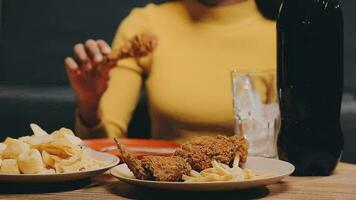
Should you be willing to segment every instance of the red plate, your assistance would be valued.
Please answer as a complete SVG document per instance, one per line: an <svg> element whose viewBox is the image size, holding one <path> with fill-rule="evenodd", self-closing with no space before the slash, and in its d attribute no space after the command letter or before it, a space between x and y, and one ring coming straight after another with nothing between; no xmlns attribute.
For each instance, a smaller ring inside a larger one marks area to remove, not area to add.
<svg viewBox="0 0 356 200"><path fill-rule="evenodd" d="M140 157L147 155L158 155L167 156L172 155L177 147L179 147L179 144L173 141L162 140L148 139L128 139L119 139L119 142L124 145L127 150L134 152ZM116 142L112 139L92 139L88 140L84 140L85 144L93 149L100 151L107 152L119 156L121 156L120 152L117 149Z"/></svg>

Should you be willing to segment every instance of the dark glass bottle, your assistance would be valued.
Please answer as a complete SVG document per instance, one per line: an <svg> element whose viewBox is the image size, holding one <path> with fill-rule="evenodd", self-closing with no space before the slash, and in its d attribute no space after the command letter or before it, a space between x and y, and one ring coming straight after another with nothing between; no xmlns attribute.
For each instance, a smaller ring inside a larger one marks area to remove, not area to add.
<svg viewBox="0 0 356 200"><path fill-rule="evenodd" d="M296 168L294 175L328 175L332 173L338 163L344 143L340 123L340 111L343 89L343 22L341 9L338 0L284 0L279 15L277 23L278 41L278 65L277 69L278 79L278 86L282 124L278 140L279 157L292 163Z"/></svg>

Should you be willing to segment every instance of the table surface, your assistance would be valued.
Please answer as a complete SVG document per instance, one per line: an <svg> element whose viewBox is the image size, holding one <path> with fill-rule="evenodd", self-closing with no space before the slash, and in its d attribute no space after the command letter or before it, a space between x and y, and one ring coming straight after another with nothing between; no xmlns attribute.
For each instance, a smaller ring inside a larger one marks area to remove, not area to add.
<svg viewBox="0 0 356 200"><path fill-rule="evenodd" d="M260 198L273 199L317 199L321 200L326 199L356 199L356 165L343 163L339 163L338 167L332 176L324 177L288 177L279 183L269 186L246 190L239 191L217 192L183 192L156 190L140 188L126 184L114 178L108 174L103 174L90 179L65 183L45 184L0 184L0 199L61 199L74 200L79 199L83 200L90 199L101 199L105 200L118 199L213 199L229 198L242 199L256 199Z"/></svg>

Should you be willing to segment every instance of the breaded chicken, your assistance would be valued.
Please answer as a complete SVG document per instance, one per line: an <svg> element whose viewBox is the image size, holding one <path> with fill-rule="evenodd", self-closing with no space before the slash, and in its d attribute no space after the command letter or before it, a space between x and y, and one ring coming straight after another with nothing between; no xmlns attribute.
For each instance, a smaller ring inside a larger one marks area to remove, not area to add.
<svg viewBox="0 0 356 200"><path fill-rule="evenodd" d="M230 137L219 135L215 137L205 136L197 137L178 148L173 156L169 157L161 156L146 156L141 159L137 157L134 153L127 152L116 140L118 147L122 153L122 158L137 179L145 180L168 181L181 181L183 175L190 175L190 171L193 169L199 171L212 167L212 161L215 160L218 162L226 164L232 167L233 161L237 155L240 159L240 163L246 162L248 146L247 142L242 136L234 136Z"/></svg>
<svg viewBox="0 0 356 200"><path fill-rule="evenodd" d="M181 181L183 175L190 175L191 168L188 162L186 162L183 158L175 156L168 157L162 156L146 156L140 159L133 153L127 152L116 140L118 147L122 153L122 158L137 179L145 180L164 181Z"/></svg>
<svg viewBox="0 0 356 200"><path fill-rule="evenodd" d="M123 45L120 49L113 49L111 53L107 56L110 61L117 61L126 58L138 58L146 56L151 53L153 52L153 51L157 46L157 40L156 36L152 34L147 32L143 32L143 33L136 35L125 43Z"/></svg>
<svg viewBox="0 0 356 200"><path fill-rule="evenodd" d="M248 150L248 145L246 139L241 136L236 135L236 136L229 137L220 135L214 137L212 136L205 136L197 137L188 142L183 144L179 149L177 149L174 155L182 158L186 159L192 168L198 172L208 168L212 167L212 161L215 160L218 162L231 166L236 156L239 156L240 160L240 164L246 162Z"/></svg>
<svg viewBox="0 0 356 200"><path fill-rule="evenodd" d="M181 181L183 175L190 175L191 168L189 164L183 158L175 156L168 157L160 156L145 156L141 161L143 167L149 174L150 180L163 181Z"/></svg>

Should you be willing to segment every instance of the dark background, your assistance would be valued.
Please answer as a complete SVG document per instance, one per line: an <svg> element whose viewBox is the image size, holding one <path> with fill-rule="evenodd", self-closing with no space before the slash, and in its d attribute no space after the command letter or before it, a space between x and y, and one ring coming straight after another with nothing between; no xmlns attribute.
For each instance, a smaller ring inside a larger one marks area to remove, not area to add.
<svg viewBox="0 0 356 200"><path fill-rule="evenodd" d="M63 59L72 53L72 47L77 42L82 42L90 38L102 38L110 43L120 22L129 12L133 7L142 6L150 2L163 2L163 0L150 1L146 0L107 0L103 1L95 0L33 0L29 1L21 0L0 0L0 140L9 135L15 137L26 134L30 131L28 125L31 121L39 124L49 131L62 127L74 128L74 120L75 100L67 80L63 66ZM345 93L341 120L346 141L343 160L356 162L356 149L354 145L356 141L356 103L353 98L356 93L356 23L356 0L343 0L342 4L345 23ZM143 94L142 100L135 113L133 121L130 125L129 132L129 137L149 137L149 122L145 105L145 99Z"/></svg>
<svg viewBox="0 0 356 200"><path fill-rule="evenodd" d="M102 1L96 0L33 0L29 1L19 0L0 0L0 47L0 140L9 135L16 137L30 132L28 123L34 122L39 124L49 131L62 127L74 128L74 120L75 100L65 73L63 61L66 56L72 55L72 49L75 43L84 41L90 38L106 40L110 44L120 22L134 7L143 6L149 2L159 3L161 1L109 0ZM144 97L137 109L129 130L131 137L149 137L149 122Z"/></svg>

